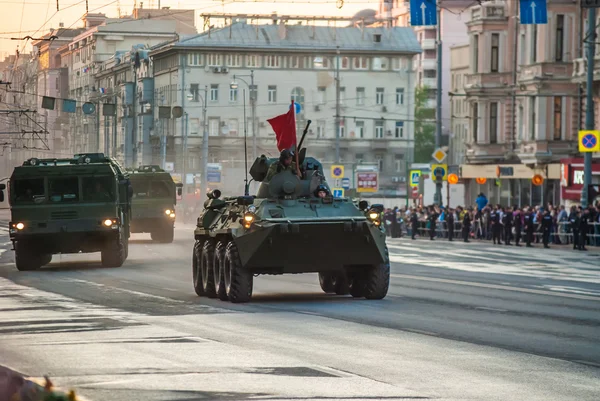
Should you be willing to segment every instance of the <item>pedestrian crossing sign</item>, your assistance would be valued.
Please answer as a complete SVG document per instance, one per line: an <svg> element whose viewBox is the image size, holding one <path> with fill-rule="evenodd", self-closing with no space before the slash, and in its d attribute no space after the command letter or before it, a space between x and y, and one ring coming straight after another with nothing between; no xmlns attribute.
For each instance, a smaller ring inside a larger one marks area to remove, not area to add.
<svg viewBox="0 0 600 401"><path fill-rule="evenodd" d="M410 186L413 187L418 187L419 185L420 177L421 175L421 171L419 170L411 170L410 173Z"/></svg>
<svg viewBox="0 0 600 401"><path fill-rule="evenodd" d="M578 139L579 147L579 152L584 153L596 152L600 152L600 131L594 130L583 130L579 132L579 141Z"/></svg>

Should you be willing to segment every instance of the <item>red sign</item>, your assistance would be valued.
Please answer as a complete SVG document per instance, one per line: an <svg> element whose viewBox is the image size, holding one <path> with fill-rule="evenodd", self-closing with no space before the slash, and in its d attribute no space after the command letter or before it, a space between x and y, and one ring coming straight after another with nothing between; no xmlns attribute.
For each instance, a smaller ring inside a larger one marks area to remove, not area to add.
<svg viewBox="0 0 600 401"><path fill-rule="evenodd" d="M419 197L419 192L418 187L412 187L412 198L414 199L418 199Z"/></svg>
<svg viewBox="0 0 600 401"><path fill-rule="evenodd" d="M567 200L580 201L584 180L584 159L582 158L561 159L561 196L563 200ZM592 172L594 176L600 174L600 163L592 163Z"/></svg>
<svg viewBox="0 0 600 401"><path fill-rule="evenodd" d="M378 189L378 172L357 172L357 192L376 192Z"/></svg>

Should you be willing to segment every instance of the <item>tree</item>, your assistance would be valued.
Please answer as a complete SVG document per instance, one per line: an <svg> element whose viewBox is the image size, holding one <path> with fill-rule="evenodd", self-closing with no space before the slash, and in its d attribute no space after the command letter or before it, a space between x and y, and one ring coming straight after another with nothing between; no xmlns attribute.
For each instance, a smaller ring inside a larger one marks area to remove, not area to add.
<svg viewBox="0 0 600 401"><path fill-rule="evenodd" d="M427 101L429 97L427 86L416 87L415 94L414 138L415 142L414 149L414 163L431 163L431 156L435 149L435 132L436 128L434 123L435 117L435 110L431 108L427 107Z"/></svg>

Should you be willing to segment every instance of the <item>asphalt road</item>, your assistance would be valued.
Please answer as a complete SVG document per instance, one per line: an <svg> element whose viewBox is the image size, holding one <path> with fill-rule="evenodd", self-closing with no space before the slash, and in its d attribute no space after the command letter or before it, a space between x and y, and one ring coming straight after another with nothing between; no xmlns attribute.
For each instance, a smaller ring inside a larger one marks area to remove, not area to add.
<svg viewBox="0 0 600 401"><path fill-rule="evenodd" d="M8 241L4 217L0 217L0 363L36 377L49 373L60 386L74 386L92 400L319 399L555 400L600 400L600 253L577 253L564 249L531 249L473 243L401 239L388 240L393 271L389 295L382 301L370 301L322 294L316 274L256 277L253 303L239 305L196 297L191 284L192 226L178 226L174 244L155 244L145 235L135 235L131 242L129 258L121 269L101 268L98 254L55 256L51 265L38 272L17 272Z"/></svg>

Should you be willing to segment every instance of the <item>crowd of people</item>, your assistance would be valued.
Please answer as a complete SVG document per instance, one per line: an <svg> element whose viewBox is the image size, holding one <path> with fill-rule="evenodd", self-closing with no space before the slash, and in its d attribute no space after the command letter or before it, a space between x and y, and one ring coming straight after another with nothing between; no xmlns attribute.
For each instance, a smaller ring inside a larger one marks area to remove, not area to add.
<svg viewBox="0 0 600 401"><path fill-rule="evenodd" d="M384 213L383 218L387 235L394 238L406 235L414 240L418 236L422 238L455 240L460 239L467 242L473 239L491 241L495 244L522 246L523 241L527 247L532 247L532 244L541 242L546 249L552 244L565 244L572 245L574 249L585 251L588 246L600 246L600 202L585 208L574 206L568 209L561 205L531 206L524 207L495 205L491 204L482 192L477 198L473 207L462 207L450 208L439 206L387 209Z"/></svg>

